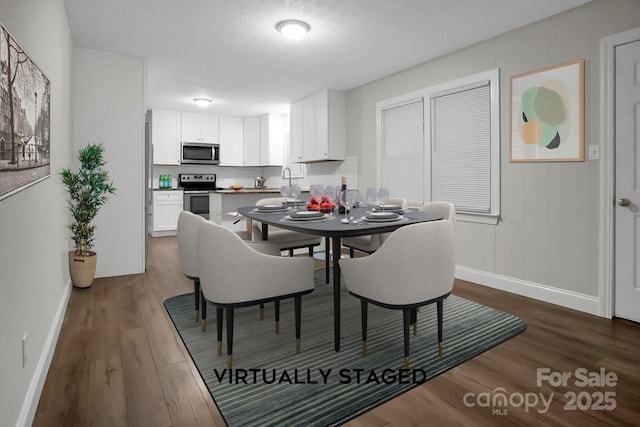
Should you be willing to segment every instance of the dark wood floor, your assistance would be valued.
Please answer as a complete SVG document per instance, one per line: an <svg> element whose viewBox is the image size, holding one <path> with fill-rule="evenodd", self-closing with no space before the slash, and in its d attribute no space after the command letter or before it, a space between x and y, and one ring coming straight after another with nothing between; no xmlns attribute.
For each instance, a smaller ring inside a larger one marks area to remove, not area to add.
<svg viewBox="0 0 640 427"><path fill-rule="evenodd" d="M454 294L521 317L529 324L526 332L349 422L347 426L500 425L612 425L640 425L640 325L619 319L608 320L462 281L455 281ZM36 414L34 426L221 426L225 424L165 311L162 304L166 298L192 290L192 284L181 275L175 238L155 238L149 242L149 269L146 274L97 279L89 290L73 289L59 339ZM618 376L616 386L579 386L575 384L576 369L599 373L601 368ZM546 368L552 372L571 372L566 386L537 385L537 370ZM482 397L500 395L500 387L510 402L505 406L486 406ZM553 393L548 411L541 402L525 411L521 401L541 396L548 400ZM574 393L577 399L572 406L570 393ZM615 406L614 410L594 409Z"/></svg>

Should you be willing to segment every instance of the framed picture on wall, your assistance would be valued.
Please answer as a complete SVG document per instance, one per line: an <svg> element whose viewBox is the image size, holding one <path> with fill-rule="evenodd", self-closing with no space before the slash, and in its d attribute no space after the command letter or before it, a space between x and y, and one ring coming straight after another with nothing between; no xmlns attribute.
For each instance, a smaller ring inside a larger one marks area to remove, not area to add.
<svg viewBox="0 0 640 427"><path fill-rule="evenodd" d="M50 173L50 82L25 51L2 24L0 24L0 60L1 68L0 91L0 200L49 177Z"/></svg>
<svg viewBox="0 0 640 427"><path fill-rule="evenodd" d="M511 101L510 120L511 129L510 162L523 162L584 161L584 59L575 61L517 75L511 77Z"/></svg>

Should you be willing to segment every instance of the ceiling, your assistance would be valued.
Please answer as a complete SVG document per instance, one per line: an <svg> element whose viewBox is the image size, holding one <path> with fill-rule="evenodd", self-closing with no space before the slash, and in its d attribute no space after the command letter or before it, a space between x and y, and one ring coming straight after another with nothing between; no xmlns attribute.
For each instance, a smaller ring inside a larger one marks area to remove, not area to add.
<svg viewBox="0 0 640 427"><path fill-rule="evenodd" d="M147 107L243 116L249 116L282 110L290 103L325 88L346 90L588 2L581 0L276 0L64 0L74 44L78 47L145 58L147 66ZM301 41L289 42L275 30L276 23L285 19L302 19L311 25L311 31ZM191 100L199 95L215 100L207 109L197 108Z"/></svg>

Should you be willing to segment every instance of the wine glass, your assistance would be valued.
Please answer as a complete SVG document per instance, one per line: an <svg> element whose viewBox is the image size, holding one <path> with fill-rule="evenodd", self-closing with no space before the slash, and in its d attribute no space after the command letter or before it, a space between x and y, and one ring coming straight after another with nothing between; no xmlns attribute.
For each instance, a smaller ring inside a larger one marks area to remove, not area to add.
<svg viewBox="0 0 640 427"><path fill-rule="evenodd" d="M311 194L312 196L314 201L316 201L318 205L321 203L322 196L324 193L324 185L316 184L312 186L311 190Z"/></svg>
<svg viewBox="0 0 640 427"><path fill-rule="evenodd" d="M341 222L346 223L348 223L348 219L349 203L350 200L349 195L349 191L345 189L345 190L340 189L339 194L339 200L341 205L344 206L345 210L345 216L341 221Z"/></svg>
<svg viewBox="0 0 640 427"><path fill-rule="evenodd" d="M378 198L381 202L381 209L384 210L384 205L388 200L390 196L389 189L387 188L379 188L378 191Z"/></svg>
<svg viewBox="0 0 640 427"><path fill-rule="evenodd" d="M358 202L358 194L357 190L348 190L348 202L349 212Z"/></svg>
<svg viewBox="0 0 640 427"><path fill-rule="evenodd" d="M309 187L310 198L309 202L311 203L314 202L315 198L316 186L317 188L316 184L311 184Z"/></svg>
<svg viewBox="0 0 640 427"><path fill-rule="evenodd" d="M377 188L367 188L366 193L366 198L371 208L373 208L377 199L377 194L378 192Z"/></svg>
<svg viewBox="0 0 640 427"><path fill-rule="evenodd" d="M330 215L333 215L333 203L336 199L337 195L337 191L338 187L332 186L326 186L325 188L324 195L326 199L330 204L331 205L330 212L329 210Z"/></svg>
<svg viewBox="0 0 640 427"><path fill-rule="evenodd" d="M297 197L300 196L301 192L301 190L300 186L296 185L292 185L290 188L290 194L294 199L293 203L294 205L294 210L297 210Z"/></svg>
<svg viewBox="0 0 640 427"><path fill-rule="evenodd" d="M286 205L287 203L287 196L288 198L291 194L291 187L287 186L281 186L280 191L280 193L284 198L285 199L283 204Z"/></svg>

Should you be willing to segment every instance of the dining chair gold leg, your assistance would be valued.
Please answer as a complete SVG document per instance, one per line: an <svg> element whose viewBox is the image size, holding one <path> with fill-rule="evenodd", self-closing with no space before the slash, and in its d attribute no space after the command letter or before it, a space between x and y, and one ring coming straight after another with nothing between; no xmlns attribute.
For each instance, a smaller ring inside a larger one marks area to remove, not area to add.
<svg viewBox="0 0 640 427"><path fill-rule="evenodd" d="M200 310L195 310L195 321L198 322L200 317Z"/></svg>
<svg viewBox="0 0 640 427"><path fill-rule="evenodd" d="M442 346L443 348L442 342L439 342L438 345L438 354L440 358L442 355Z"/></svg>
<svg viewBox="0 0 640 427"><path fill-rule="evenodd" d="M206 319L203 319L202 322L202 332L206 332Z"/></svg>
<svg viewBox="0 0 640 427"><path fill-rule="evenodd" d="M275 323L275 334L279 334L280 330L280 323L281 322L277 321Z"/></svg>
<svg viewBox="0 0 640 427"><path fill-rule="evenodd" d="M366 356L367 348L367 342L368 341L364 340L362 342L362 352L363 356Z"/></svg>
<svg viewBox="0 0 640 427"><path fill-rule="evenodd" d="M296 341L296 353L299 353L301 348L301 342L300 338L297 338Z"/></svg>
<svg viewBox="0 0 640 427"><path fill-rule="evenodd" d="M232 367L232 355L229 355L227 359L227 365L228 369L231 369Z"/></svg>
<svg viewBox="0 0 640 427"><path fill-rule="evenodd" d="M217 341L217 352L218 356L222 355L222 341Z"/></svg>
<svg viewBox="0 0 640 427"><path fill-rule="evenodd" d="M405 369L409 369L409 357L405 357L404 360L404 365Z"/></svg>
<svg viewBox="0 0 640 427"><path fill-rule="evenodd" d="M264 309L262 306L260 309L260 319L261 321L264 320Z"/></svg>
<svg viewBox="0 0 640 427"><path fill-rule="evenodd" d="M416 336L417 334L417 312L418 308L412 308L410 312L410 323L413 327L413 335Z"/></svg>

